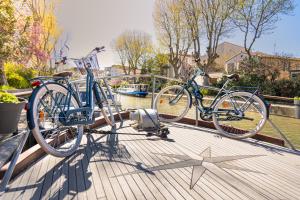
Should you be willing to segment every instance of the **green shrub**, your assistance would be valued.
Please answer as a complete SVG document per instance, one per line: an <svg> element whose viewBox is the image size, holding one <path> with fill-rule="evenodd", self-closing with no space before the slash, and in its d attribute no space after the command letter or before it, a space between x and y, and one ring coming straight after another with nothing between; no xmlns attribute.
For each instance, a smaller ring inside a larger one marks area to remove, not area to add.
<svg viewBox="0 0 300 200"><path fill-rule="evenodd" d="M295 96L300 96L300 80L278 80L272 81L263 76L256 75L252 74L253 75L247 75L241 76L239 81L237 82L231 82L228 87L235 87L240 86L240 89L243 90L243 87L259 87L259 88L264 95L280 96L285 97L289 97L293 98ZM226 79L223 79L217 83L215 86L220 87L225 83Z"/></svg>
<svg viewBox="0 0 300 200"><path fill-rule="evenodd" d="M14 95L6 92L1 92L0 90L0 103L19 103L19 102L18 98Z"/></svg>
<svg viewBox="0 0 300 200"><path fill-rule="evenodd" d="M11 90L15 89L15 88L8 85L4 85L0 86L0 91L3 90Z"/></svg>
<svg viewBox="0 0 300 200"><path fill-rule="evenodd" d="M294 97L294 100L300 100L300 97Z"/></svg>
<svg viewBox="0 0 300 200"><path fill-rule="evenodd" d="M7 77L7 82L8 82L10 86L20 89L29 88L30 86L30 84L28 80L27 80L23 77L16 73L10 73Z"/></svg>
<svg viewBox="0 0 300 200"><path fill-rule="evenodd" d="M30 82L29 80L35 77L37 73L36 71L31 68L26 68L25 66L18 64L17 64L10 62L6 62L4 66L6 77L7 75L7 80L9 85L15 88L21 89L30 87Z"/></svg>

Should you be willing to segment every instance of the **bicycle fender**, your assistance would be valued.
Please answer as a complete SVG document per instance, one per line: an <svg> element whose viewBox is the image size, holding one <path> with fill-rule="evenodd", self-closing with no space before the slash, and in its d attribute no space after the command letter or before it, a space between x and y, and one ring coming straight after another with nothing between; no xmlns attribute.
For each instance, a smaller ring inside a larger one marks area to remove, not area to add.
<svg viewBox="0 0 300 200"><path fill-rule="evenodd" d="M46 87L47 84L52 84L54 83L66 88L67 89L64 85L54 82L50 81L40 86L35 87L32 92L30 97L29 98L27 106L27 114L26 112L27 123L30 130L33 130L35 127L34 119L33 114L33 104L35 97L37 93L41 88Z"/></svg>
<svg viewBox="0 0 300 200"><path fill-rule="evenodd" d="M30 130L34 129L35 127L35 125L33 115L33 100L34 100L36 95L39 90L39 87L35 87L37 88L34 88L29 98L27 106L27 111L26 115L27 119L27 123Z"/></svg>

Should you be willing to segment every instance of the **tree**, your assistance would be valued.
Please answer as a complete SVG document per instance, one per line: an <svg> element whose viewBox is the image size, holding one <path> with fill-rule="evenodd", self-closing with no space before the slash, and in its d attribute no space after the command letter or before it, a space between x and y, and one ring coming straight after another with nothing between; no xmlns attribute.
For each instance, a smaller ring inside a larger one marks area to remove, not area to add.
<svg viewBox="0 0 300 200"><path fill-rule="evenodd" d="M0 3L0 85L5 85L8 83L7 82L4 70L4 64L10 56L12 48L13 39L15 31L15 25L14 8L12 3L11 0L1 0Z"/></svg>
<svg viewBox="0 0 300 200"><path fill-rule="evenodd" d="M54 11L57 1L43 1L29 0L27 1L15 0L16 11L15 15L17 19L16 28L16 35L15 33L16 41L14 47L14 52L13 57L15 61L31 67L39 71L39 75L45 75L51 73L53 69L51 66L51 55L53 54L54 48L57 42L61 32L58 27Z"/></svg>
<svg viewBox="0 0 300 200"><path fill-rule="evenodd" d="M129 76L132 71L134 75L135 73L136 75L136 69L141 65L143 58L144 57L152 51L152 44L150 35L146 33L138 31L127 31L123 33L113 42L113 45L114 49L118 52L123 69L125 74L129 74ZM126 64L128 64L128 69L126 69Z"/></svg>
<svg viewBox="0 0 300 200"><path fill-rule="evenodd" d="M251 50L254 44L257 39L261 38L262 35L269 33L274 29L276 24L279 20L281 15L285 15L291 13L294 9L294 4L293 0L240 0L237 8L233 18L234 25L244 34L244 46L245 50L251 59Z"/></svg>
<svg viewBox="0 0 300 200"><path fill-rule="evenodd" d="M175 78L179 78L179 72L183 62L184 61L189 50L192 44L191 39L185 18L185 16L183 11L183 7L182 0L156 0L155 3L154 14L153 12L154 23L160 44L168 50L169 59L169 63L170 63L174 70Z"/></svg>
<svg viewBox="0 0 300 200"><path fill-rule="evenodd" d="M200 59L201 53L201 36L202 26L201 21L202 23L202 17L200 4L200 0L182 0L183 5L183 9L185 16L185 17L187 24L187 28L189 29L189 33L192 41L193 53L195 60ZM197 62L199 68L201 64L202 63Z"/></svg>
<svg viewBox="0 0 300 200"><path fill-rule="evenodd" d="M30 33L29 37L30 43L29 49L31 53L31 61L34 66L39 69L39 74L44 74L51 73L50 71L51 67L49 61L50 61L50 57L53 51L61 33L58 27L56 17L54 11L57 1L39 1L31 0L26 3L31 12L32 18L32 23L30 29Z"/></svg>
<svg viewBox="0 0 300 200"><path fill-rule="evenodd" d="M237 0L201 0L199 1L203 24L207 41L207 50L206 48L207 55L207 59L206 63L203 67L206 72L208 71L211 66L218 57L217 53L217 49L220 39L225 36L228 32L232 30L232 26L230 18L231 14L235 11L236 7Z"/></svg>
<svg viewBox="0 0 300 200"><path fill-rule="evenodd" d="M158 52L153 52L152 54L148 54L150 55L146 57L145 56L142 62L142 74L149 74L149 73L153 74L157 74L162 75L163 69L163 67L168 65L169 64L168 59L168 55Z"/></svg>

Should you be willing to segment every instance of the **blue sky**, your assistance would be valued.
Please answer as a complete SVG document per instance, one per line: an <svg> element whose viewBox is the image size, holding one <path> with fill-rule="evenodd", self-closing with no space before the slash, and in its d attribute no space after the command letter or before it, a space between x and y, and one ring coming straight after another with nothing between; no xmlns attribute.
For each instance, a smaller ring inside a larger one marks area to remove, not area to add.
<svg viewBox="0 0 300 200"><path fill-rule="evenodd" d="M117 56L111 48L111 41L124 31L133 29L143 31L149 33L152 37L154 42L156 41L154 28L152 19L152 15L154 0L67 0L62 0L57 9L58 22L65 35L68 35L68 43L70 47L69 56L77 57L82 56L95 46L105 45L107 50L99 57L101 66L109 66L119 62ZM274 51L278 53L286 52L300 58L300 6L297 6L292 16L283 16L281 21L278 22L277 27L272 33L264 36L255 43L254 50L272 54ZM224 41L228 41L237 44L242 44L242 35L238 32L233 32L229 38L225 38Z"/></svg>

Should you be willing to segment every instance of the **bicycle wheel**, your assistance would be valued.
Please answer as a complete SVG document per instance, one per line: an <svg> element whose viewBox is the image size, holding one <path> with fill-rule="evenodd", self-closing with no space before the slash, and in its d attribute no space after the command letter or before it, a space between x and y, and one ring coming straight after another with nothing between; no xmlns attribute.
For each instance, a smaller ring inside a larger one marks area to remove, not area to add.
<svg viewBox="0 0 300 200"><path fill-rule="evenodd" d="M70 108L72 109L79 108L79 105L74 96L70 97L67 89L61 85L54 83L48 83L44 86L40 87L33 98L33 100L29 114L31 120L33 118L34 128L31 130L35 138L38 143L47 153L57 157L65 157L70 155L74 153L79 146L82 138L83 132L83 125L71 126L64 126L60 123L59 118L59 114L67 109L66 103L69 98L70 102ZM80 117L81 114L75 113L73 117Z"/></svg>
<svg viewBox="0 0 300 200"><path fill-rule="evenodd" d="M154 102L155 108L157 111L159 115L159 119L162 121L167 122L175 122L183 118L187 113L189 109L191 98L191 97L188 91L181 86L177 85L173 85L175 86L170 86L165 88L159 92L159 93L156 97Z"/></svg>
<svg viewBox="0 0 300 200"><path fill-rule="evenodd" d="M98 84L100 83L95 83L94 88L94 94L96 98L97 103L102 114L102 115L107 123L107 124L111 126L115 126L115 121L112 109L111 108L110 103L106 94L102 87ZM111 98L113 98L112 96Z"/></svg>
<svg viewBox="0 0 300 200"><path fill-rule="evenodd" d="M228 95L223 96L217 103L214 108L213 115L213 121L216 128L222 135L235 139L241 139L251 137L260 131L263 127L266 121L267 117L267 109L263 101L258 97L248 92L235 92Z"/></svg>

